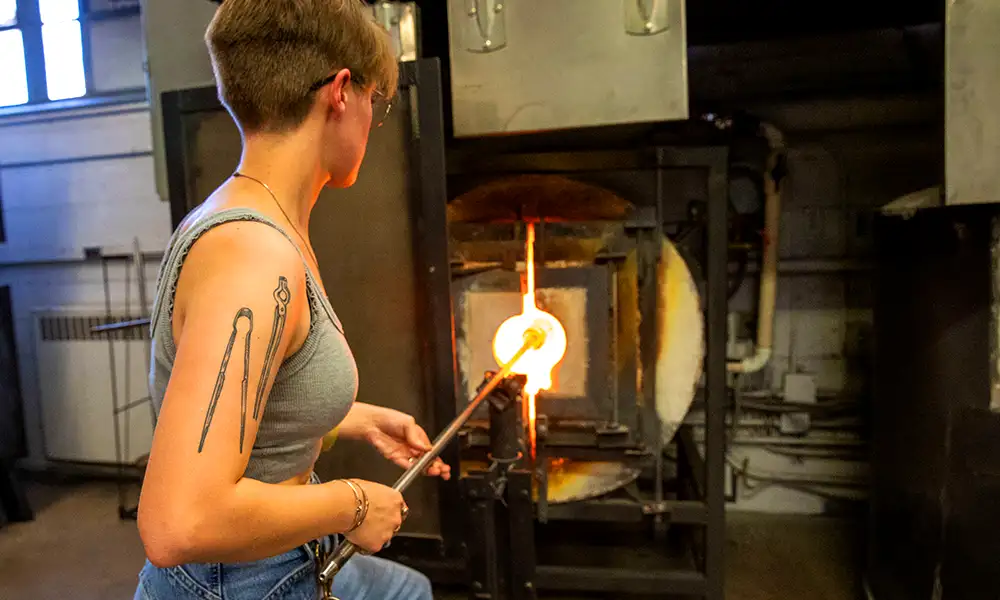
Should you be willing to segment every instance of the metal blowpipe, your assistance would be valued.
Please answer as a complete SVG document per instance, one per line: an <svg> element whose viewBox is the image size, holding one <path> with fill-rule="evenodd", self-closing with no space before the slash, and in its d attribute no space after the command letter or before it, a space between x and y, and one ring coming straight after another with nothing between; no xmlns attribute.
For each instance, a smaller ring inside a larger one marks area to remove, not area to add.
<svg viewBox="0 0 1000 600"><path fill-rule="evenodd" d="M515 364L527 351L541 347L545 340L545 333L536 329L530 329L525 332L523 345L509 362L501 366L500 370L483 386L462 412L435 440L431 449L405 471L391 488L397 491L403 492L423 473L430 464L456 436L463 425L467 422L478 407L496 386L508 375ZM354 544L345 540L329 558L320 572L319 579L321 585L328 596L334 577L358 550Z"/></svg>

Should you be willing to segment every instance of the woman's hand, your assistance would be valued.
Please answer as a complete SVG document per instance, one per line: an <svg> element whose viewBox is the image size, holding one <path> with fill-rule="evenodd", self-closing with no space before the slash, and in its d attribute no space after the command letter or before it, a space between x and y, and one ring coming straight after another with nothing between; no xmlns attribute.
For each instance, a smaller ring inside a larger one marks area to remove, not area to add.
<svg viewBox="0 0 1000 600"><path fill-rule="evenodd" d="M431 443L425 431L417 424L412 416L392 409L359 403L355 405L349 416L354 422L354 429L359 430L359 436L373 445L384 457L402 468L406 469L418 458L431 449ZM450 467L439 459L434 459L425 472L430 476L439 476L445 480L450 479ZM341 430L343 435L344 429L342 424Z"/></svg>
<svg viewBox="0 0 1000 600"><path fill-rule="evenodd" d="M362 488L367 496L369 504L368 512L362 524L354 531L344 535L348 540L363 550L372 553L380 551L390 540L399 529L402 523L406 506L401 494L389 487L376 483L367 481L351 480Z"/></svg>

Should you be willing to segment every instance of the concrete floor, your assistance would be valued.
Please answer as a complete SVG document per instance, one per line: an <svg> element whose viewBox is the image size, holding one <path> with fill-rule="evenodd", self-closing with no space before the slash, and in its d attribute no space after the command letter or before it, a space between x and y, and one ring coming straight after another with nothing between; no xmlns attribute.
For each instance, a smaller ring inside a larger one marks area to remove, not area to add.
<svg viewBox="0 0 1000 600"><path fill-rule="evenodd" d="M37 516L34 522L0 527L0 600L131 600L138 571L145 560L134 522L118 520L115 485L106 483L62 484L33 484L29 487L29 496ZM726 600L771 600L808 598L812 600L856 600L859 596L857 527L849 520L736 514L728 517Z"/></svg>

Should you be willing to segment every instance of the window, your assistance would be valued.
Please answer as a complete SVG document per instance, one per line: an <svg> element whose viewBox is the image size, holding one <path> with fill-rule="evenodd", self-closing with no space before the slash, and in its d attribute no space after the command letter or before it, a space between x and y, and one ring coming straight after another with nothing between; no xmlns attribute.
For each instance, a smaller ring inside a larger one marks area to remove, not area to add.
<svg viewBox="0 0 1000 600"><path fill-rule="evenodd" d="M0 0L0 108L93 96L104 96L140 90L145 87L141 27L139 13L139 0Z"/></svg>

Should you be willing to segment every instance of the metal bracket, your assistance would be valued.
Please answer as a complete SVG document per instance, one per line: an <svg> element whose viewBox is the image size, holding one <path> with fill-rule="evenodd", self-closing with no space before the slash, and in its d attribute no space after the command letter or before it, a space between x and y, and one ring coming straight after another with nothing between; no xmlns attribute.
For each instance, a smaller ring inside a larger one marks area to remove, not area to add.
<svg viewBox="0 0 1000 600"><path fill-rule="evenodd" d="M638 230L658 230L660 226L656 207L648 206L650 207L637 207L633 209L624 224L626 232L633 233Z"/></svg>
<svg viewBox="0 0 1000 600"><path fill-rule="evenodd" d="M629 434L630 430L628 426L618 423L604 423L596 428L596 433L598 438L607 437L613 437L626 436Z"/></svg>
<svg viewBox="0 0 1000 600"><path fill-rule="evenodd" d="M484 473L484 483L492 491L493 499L500 501L506 508L507 504L505 495L508 479L508 472L523 458L523 454L519 452L516 458L505 460L497 459L489 456L491 463L489 467Z"/></svg>
<svg viewBox="0 0 1000 600"><path fill-rule="evenodd" d="M624 0L625 20L625 29L628 34L640 36L650 36L658 34L669 29L669 0Z"/></svg>
<svg viewBox="0 0 1000 600"><path fill-rule="evenodd" d="M497 51L506 47L506 0L466 0L466 24L464 33L466 49L470 52L477 53L488 53Z"/></svg>

